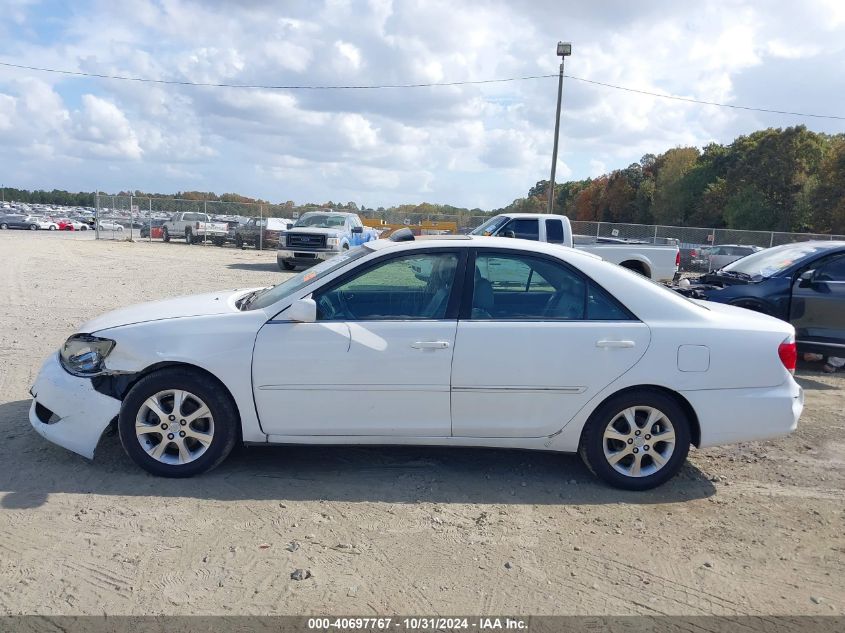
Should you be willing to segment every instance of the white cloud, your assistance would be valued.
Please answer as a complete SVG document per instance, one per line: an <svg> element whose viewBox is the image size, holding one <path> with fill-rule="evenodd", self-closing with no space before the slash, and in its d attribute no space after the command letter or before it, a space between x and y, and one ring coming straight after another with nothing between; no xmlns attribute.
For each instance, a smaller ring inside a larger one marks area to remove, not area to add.
<svg viewBox="0 0 845 633"><path fill-rule="evenodd" d="M15 28L0 24L2 57L27 64L91 72L206 82L286 85L426 83L556 73L554 46L558 39L572 39L574 51L567 63L568 74L656 92L781 109L835 111L845 89L839 66L845 47L845 13L839 0L759 3L737 0L693 4L670 1L561 4L556 0L526 3L374 0L273 3L175 0L119 2L87 0L59 20L49 15L50 4L7 2ZM275 200L357 199L371 206L423 200L493 207L505 204L548 175L556 93L556 79L404 90L285 91L177 86L73 78L0 68L0 167L17 186L120 189L132 186L162 191L183 188L236 191ZM700 106L565 80L558 179L596 175L674 146L727 140L762 126L802 123L823 131L842 131L833 124Z"/></svg>

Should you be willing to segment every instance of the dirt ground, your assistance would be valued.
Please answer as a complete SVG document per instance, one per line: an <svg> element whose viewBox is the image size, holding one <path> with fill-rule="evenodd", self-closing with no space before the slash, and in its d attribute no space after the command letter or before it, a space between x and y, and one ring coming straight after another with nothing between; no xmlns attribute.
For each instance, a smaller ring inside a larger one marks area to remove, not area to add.
<svg viewBox="0 0 845 633"><path fill-rule="evenodd" d="M575 456L490 450L391 448L241 448L214 472L191 480L156 479L137 469L123 453L116 436L105 436L92 463L40 438L28 424L29 388L40 365L81 322L104 311L141 301L214 289L275 283L281 279L272 253L178 244L96 242L86 235L4 231L0 239L0 614L427 614L502 613L541 614L844 614L845 602L845 374L826 376L807 366L799 372L808 403L797 433L782 440L692 452L681 475L655 492L626 494L598 484ZM312 578L296 582L289 577L296 568L310 569Z"/></svg>

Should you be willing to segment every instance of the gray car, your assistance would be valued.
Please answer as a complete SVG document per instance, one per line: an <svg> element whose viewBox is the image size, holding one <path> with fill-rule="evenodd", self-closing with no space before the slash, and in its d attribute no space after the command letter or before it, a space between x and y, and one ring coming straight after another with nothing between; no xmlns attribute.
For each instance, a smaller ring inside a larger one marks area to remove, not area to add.
<svg viewBox="0 0 845 633"><path fill-rule="evenodd" d="M39 230L39 223L37 217L20 214L9 214L7 215L0 216L0 229L20 229Z"/></svg>
<svg viewBox="0 0 845 633"><path fill-rule="evenodd" d="M720 245L709 248L709 265L708 270L713 271L718 270L743 257L762 250L762 248L757 246L739 245Z"/></svg>

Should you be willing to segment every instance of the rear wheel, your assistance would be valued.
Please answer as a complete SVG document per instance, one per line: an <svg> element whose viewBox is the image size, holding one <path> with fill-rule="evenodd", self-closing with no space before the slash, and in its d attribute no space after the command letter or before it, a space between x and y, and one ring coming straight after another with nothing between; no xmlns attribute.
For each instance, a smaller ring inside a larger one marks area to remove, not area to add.
<svg viewBox="0 0 845 633"><path fill-rule="evenodd" d="M185 238L186 244L190 245L194 243L192 232L190 228L186 228L185 231Z"/></svg>
<svg viewBox="0 0 845 633"><path fill-rule="evenodd" d="M8 229L8 225L5 223L0 223L0 230L6 230Z"/></svg>
<svg viewBox="0 0 845 633"><path fill-rule="evenodd" d="M165 242L169 242L171 238L170 237L167 227L163 227L162 232L162 240Z"/></svg>
<svg viewBox="0 0 845 633"><path fill-rule="evenodd" d="M239 420L234 403L217 382L208 376L187 369L173 368L155 372L139 380L128 393L122 404L118 424L121 443L129 456L140 466L154 475L169 477L189 477L212 469L227 457L237 441Z"/></svg>
<svg viewBox="0 0 845 633"><path fill-rule="evenodd" d="M52 231L56 230L57 227L54 225L50 225L49 228L50 231Z"/></svg>
<svg viewBox="0 0 845 633"><path fill-rule="evenodd" d="M29 224L29 229L32 231L38 230L39 226L35 224L31 224L30 226Z"/></svg>
<svg viewBox="0 0 845 633"><path fill-rule="evenodd" d="M646 490L660 485L675 475L682 466L688 453L690 441L690 422L686 413L673 398L661 392L644 389L640 391L624 393L610 399L596 410L585 425L579 447L579 454L592 472L610 485L629 490Z"/></svg>
<svg viewBox="0 0 845 633"><path fill-rule="evenodd" d="M290 262L282 261L282 266L284 270L291 271L295 269L296 265Z"/></svg>
<svg viewBox="0 0 845 633"><path fill-rule="evenodd" d="M238 234L238 235L235 236L235 244L236 248L241 249L245 248L244 247L244 242L242 236Z"/></svg>

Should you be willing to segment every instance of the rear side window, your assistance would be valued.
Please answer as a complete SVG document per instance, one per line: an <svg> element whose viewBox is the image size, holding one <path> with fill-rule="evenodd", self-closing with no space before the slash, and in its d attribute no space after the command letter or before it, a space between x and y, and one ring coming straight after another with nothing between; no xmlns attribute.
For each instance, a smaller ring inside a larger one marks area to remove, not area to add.
<svg viewBox="0 0 845 633"><path fill-rule="evenodd" d="M632 318L628 311L614 298L608 293L591 281L588 286L587 309L587 320L607 320L612 321L631 320Z"/></svg>
<svg viewBox="0 0 845 633"><path fill-rule="evenodd" d="M550 260L529 255L503 254L480 254L476 257L472 305L470 318L477 320L541 320L545 321L572 320L632 320L630 313L616 300L593 282L568 266Z"/></svg>
<svg viewBox="0 0 845 633"><path fill-rule="evenodd" d="M547 242L552 243L561 244L564 242L564 238L562 221L558 219L547 219L545 222Z"/></svg>

